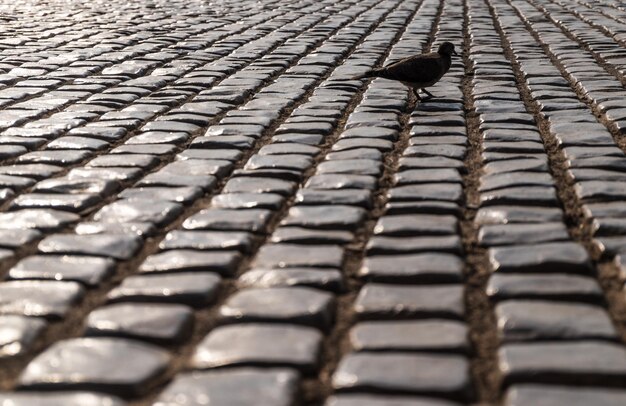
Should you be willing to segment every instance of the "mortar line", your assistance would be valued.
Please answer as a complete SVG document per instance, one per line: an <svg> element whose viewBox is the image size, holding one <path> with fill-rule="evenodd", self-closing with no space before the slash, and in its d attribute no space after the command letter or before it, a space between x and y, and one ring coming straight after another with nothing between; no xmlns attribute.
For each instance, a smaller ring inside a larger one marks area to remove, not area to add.
<svg viewBox="0 0 626 406"><path fill-rule="evenodd" d="M469 55L472 43L470 39L471 23L469 16L470 0L463 0L464 16L463 27L464 37L463 56L465 71L462 86L465 108L465 119L469 144L465 161L466 172L463 177L463 188L466 204L461 225L461 233L466 259L465 270L465 309L469 331L469 338L472 344L473 353L470 359L470 369L476 392L477 401L489 404L499 404L500 392L499 386L500 380L497 356L498 337L495 316L492 306L486 292L486 286L491 273L486 250L478 245L478 227L474 221L480 202L479 186L484 164L482 157L483 145L482 135L479 129L480 120L474 106L473 85L474 67Z"/></svg>

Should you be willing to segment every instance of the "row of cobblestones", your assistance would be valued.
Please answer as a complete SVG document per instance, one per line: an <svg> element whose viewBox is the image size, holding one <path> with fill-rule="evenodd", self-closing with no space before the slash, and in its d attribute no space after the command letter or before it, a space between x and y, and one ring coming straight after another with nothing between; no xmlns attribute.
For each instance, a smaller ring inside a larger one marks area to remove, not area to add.
<svg viewBox="0 0 626 406"><path fill-rule="evenodd" d="M624 297L626 238L626 109L623 105L626 57L626 8L611 0L352 0L224 1L71 2L53 0L0 5L0 223L0 406L204 405L447 406L466 404L517 406L544 405L626 405L626 301ZM450 40L462 56L432 90L436 98L420 102L403 84L382 79L355 79L360 73L436 47Z"/></svg>

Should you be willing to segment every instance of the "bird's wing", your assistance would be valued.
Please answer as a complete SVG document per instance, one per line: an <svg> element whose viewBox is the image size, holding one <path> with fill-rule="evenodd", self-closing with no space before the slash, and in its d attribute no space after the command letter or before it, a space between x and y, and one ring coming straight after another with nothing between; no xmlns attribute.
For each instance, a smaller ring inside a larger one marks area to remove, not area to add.
<svg viewBox="0 0 626 406"><path fill-rule="evenodd" d="M437 53L428 53L430 54L419 55L406 58L388 66L385 70L388 76L393 79L405 82L420 82L427 83L437 79L442 75L443 69L443 65L441 60L441 56Z"/></svg>

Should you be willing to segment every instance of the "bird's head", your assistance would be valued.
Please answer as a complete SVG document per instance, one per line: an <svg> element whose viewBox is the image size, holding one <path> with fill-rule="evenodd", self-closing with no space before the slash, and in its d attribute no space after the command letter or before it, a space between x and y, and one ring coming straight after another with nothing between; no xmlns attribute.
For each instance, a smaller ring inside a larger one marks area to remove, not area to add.
<svg viewBox="0 0 626 406"><path fill-rule="evenodd" d="M438 51L439 54L444 55L450 56L453 55L457 56L458 55L453 44L450 42L444 42L439 46Z"/></svg>

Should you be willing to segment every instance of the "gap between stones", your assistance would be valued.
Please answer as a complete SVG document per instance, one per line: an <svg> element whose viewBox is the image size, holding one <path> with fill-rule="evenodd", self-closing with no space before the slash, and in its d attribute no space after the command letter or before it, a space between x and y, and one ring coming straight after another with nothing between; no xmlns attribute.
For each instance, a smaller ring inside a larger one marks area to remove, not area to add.
<svg viewBox="0 0 626 406"><path fill-rule="evenodd" d="M496 322L492 306L486 292L486 284L491 273L486 250L478 245L478 228L474 221L480 200L479 187L483 164L482 155L482 136L479 130L479 116L475 111L472 91L473 65L469 57L471 46L469 8L468 0L464 0L463 43L463 58L465 73L462 82L462 89L464 98L465 118L469 145L465 161L466 172L463 177L463 187L465 198L465 208L461 225L461 236L466 257L465 276L465 309L469 330L469 338L474 352L470 360L470 369L476 391L476 400L490 404L497 403L500 396L500 378L497 362L497 352L498 342Z"/></svg>

